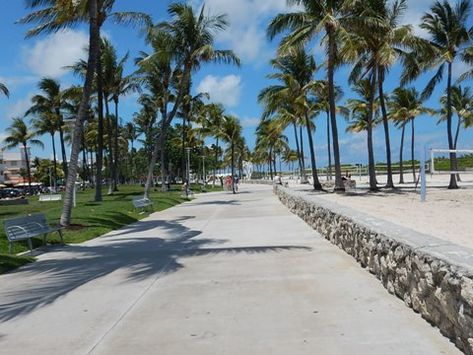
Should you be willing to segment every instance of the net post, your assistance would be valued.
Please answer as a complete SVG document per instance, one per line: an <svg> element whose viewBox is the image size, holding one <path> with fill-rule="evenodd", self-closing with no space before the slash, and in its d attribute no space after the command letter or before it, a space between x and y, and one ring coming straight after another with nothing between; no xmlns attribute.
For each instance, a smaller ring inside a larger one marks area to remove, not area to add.
<svg viewBox="0 0 473 355"><path fill-rule="evenodd" d="M425 146L420 156L421 158L421 168L420 166L421 182L420 201L425 203L426 199L426 177L425 164L426 158L425 160L426 151Z"/></svg>

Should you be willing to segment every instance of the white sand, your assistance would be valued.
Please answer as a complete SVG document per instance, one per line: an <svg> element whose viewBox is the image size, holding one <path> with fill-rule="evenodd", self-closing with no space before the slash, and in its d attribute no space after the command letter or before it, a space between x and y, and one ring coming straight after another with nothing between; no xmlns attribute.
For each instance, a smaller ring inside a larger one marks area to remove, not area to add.
<svg viewBox="0 0 473 355"><path fill-rule="evenodd" d="M460 183L461 189L457 190L447 190L448 176L440 176L428 177L427 200L424 204L420 202L419 190L415 191L411 183L395 192L368 193L360 187L355 194L346 195L332 194L322 194L318 197L347 206L371 215L412 229L439 238L473 249L473 175L463 176L464 182ZM379 182L383 181L385 177L380 177ZM395 182L399 181L397 176ZM364 185L357 182L359 186Z"/></svg>

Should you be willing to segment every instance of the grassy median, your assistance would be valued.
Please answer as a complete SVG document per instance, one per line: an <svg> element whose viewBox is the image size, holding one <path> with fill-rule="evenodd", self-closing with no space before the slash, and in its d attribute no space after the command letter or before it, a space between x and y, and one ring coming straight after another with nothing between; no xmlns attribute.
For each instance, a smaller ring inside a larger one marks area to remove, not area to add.
<svg viewBox="0 0 473 355"><path fill-rule="evenodd" d="M102 203L93 202L95 192L91 189L77 193L77 207L73 209L71 226L64 230L65 243L80 243L120 228L146 217L149 213L141 213L133 209L132 198L142 195L144 189L140 186L120 186L120 190L109 196L104 194ZM28 198L28 204L8 206L0 205L0 219L2 220L32 213L44 213L51 225L58 224L62 208L62 201L44 202L38 202L38 196ZM14 254L28 250L27 242L15 242L12 256L6 255L8 251L8 242L2 225L0 232L0 273L10 270L33 260L32 258L16 257ZM180 186L174 186L170 192L152 191L149 198L153 201L152 212L160 211L184 202L186 199L181 197L181 191ZM57 234L52 234L48 236L49 243L60 243ZM33 239L34 246L42 245L41 239ZM206 191L212 191L211 186ZM198 187L193 190L198 192Z"/></svg>

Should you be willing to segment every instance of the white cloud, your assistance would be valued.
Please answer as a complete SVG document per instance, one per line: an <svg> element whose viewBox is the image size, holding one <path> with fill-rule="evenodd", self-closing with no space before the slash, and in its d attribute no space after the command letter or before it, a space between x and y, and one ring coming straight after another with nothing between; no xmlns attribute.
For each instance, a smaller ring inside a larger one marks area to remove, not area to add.
<svg viewBox="0 0 473 355"><path fill-rule="evenodd" d="M274 16L278 13L288 11L288 7L285 0L212 0L205 0L206 9L212 14L227 14L231 24L227 30L218 34L217 40L227 45L237 53L244 62L264 63L272 56L272 52L266 37L266 27L270 18ZM201 8L203 0L191 0L191 3L197 8Z"/></svg>
<svg viewBox="0 0 473 355"><path fill-rule="evenodd" d="M220 77L211 75L207 75L199 84L196 90L201 93L208 93L210 96L210 100L217 103L220 103L228 107L234 107L238 105L240 97L241 85L241 76L231 75Z"/></svg>
<svg viewBox="0 0 473 355"><path fill-rule="evenodd" d="M22 117L24 116L26 111L31 107L31 98L33 97L34 93L30 93L25 97L14 102L6 106L4 115L6 119L10 119L16 117Z"/></svg>
<svg viewBox="0 0 473 355"><path fill-rule="evenodd" d="M258 126L261 120L258 118L250 117L246 117L242 119L241 120L241 124L243 128L253 128Z"/></svg>
<svg viewBox="0 0 473 355"><path fill-rule="evenodd" d="M25 84L30 84L37 81L37 76L26 75L24 76L0 76L0 82L4 84L8 87L10 91L14 88L20 86L27 85Z"/></svg>
<svg viewBox="0 0 473 355"><path fill-rule="evenodd" d="M26 64L35 75L41 76L60 77L66 73L64 66L71 65L84 56L84 49L88 44L88 37L85 33L81 31L66 30L51 35L44 39L37 41L33 46L24 48L23 53L23 57Z"/></svg>
<svg viewBox="0 0 473 355"><path fill-rule="evenodd" d="M415 34L421 37L428 38L428 33L424 30L419 27L422 20L422 17L426 11L427 12L432 4L432 0L418 0L409 2L407 12L406 10L403 20L403 24L410 24L413 26L413 30Z"/></svg>

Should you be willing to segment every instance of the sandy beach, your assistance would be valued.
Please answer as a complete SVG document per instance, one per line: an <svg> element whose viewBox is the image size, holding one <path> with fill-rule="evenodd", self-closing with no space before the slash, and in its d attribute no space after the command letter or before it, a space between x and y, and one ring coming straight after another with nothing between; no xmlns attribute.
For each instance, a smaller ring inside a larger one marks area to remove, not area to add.
<svg viewBox="0 0 473 355"><path fill-rule="evenodd" d="M344 195L331 193L318 195L320 198L332 201L371 215L412 229L439 238L473 249L473 175L465 175L458 190L447 190L448 176L444 175L428 176L427 198L426 202L420 202L419 189L415 189L413 182L402 185L398 185L398 189L394 192L382 190L376 194L367 192L365 178L357 182L357 190ZM381 176L377 179L381 182L386 178ZM399 181L397 176L394 181Z"/></svg>

